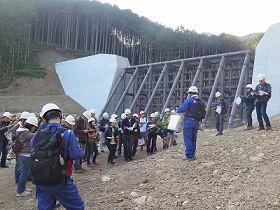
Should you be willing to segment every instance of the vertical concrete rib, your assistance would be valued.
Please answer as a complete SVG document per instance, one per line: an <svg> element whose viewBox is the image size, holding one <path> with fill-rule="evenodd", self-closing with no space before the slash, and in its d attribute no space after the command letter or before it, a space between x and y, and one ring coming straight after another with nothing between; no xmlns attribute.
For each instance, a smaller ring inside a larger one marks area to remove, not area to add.
<svg viewBox="0 0 280 210"><path fill-rule="evenodd" d="M218 83L220 79L221 73L224 67L225 61L225 56L223 55L221 59L220 64L218 69L217 74L215 78L214 84L213 84L212 88L208 101L206 108L206 115L205 119L202 120L202 124L201 125L203 130L205 129L206 125L206 119L208 118L211 111L211 104L214 98L215 93L217 88Z"/></svg>
<svg viewBox="0 0 280 210"><path fill-rule="evenodd" d="M151 95L144 111L146 114L152 102L154 97L161 82L166 71L168 67L168 65L169 64L165 63L164 67L161 73L154 89Z"/></svg>
<svg viewBox="0 0 280 210"><path fill-rule="evenodd" d="M134 107L138 99L138 96L139 98L141 92L145 85L147 80L149 77L152 70L152 66L151 64L140 86L139 89L136 94L132 103L130 107L130 109L131 111Z"/></svg>
<svg viewBox="0 0 280 210"><path fill-rule="evenodd" d="M167 98L165 103L164 105L161 113L163 114L164 112L164 110L167 106L170 100L175 89L177 84L182 72L184 69L184 60L183 62L182 60L181 65L179 69L175 79L172 86Z"/></svg>
<svg viewBox="0 0 280 210"><path fill-rule="evenodd" d="M246 71L248 71L249 67L250 58L250 54L251 53L247 52L246 55L243 65L241 73L239 80L239 81L236 92L235 97L236 98L241 94L242 90L243 83L245 76ZM237 106L237 105L233 100L233 105L232 107L230 116L228 124L228 128L232 128L233 126L233 122L235 117Z"/></svg>
<svg viewBox="0 0 280 210"><path fill-rule="evenodd" d="M103 108L100 113L99 117L101 120L101 118L107 107L111 101L115 93L118 88L118 87L123 79L125 74L126 74L126 70L124 68L124 70L120 76L119 77L119 78L111 92Z"/></svg>
<svg viewBox="0 0 280 210"><path fill-rule="evenodd" d="M117 113L117 112L125 97L131 85L134 80L136 75L137 75L138 71L138 67L137 66L129 82L126 87L126 88L123 93L113 113Z"/></svg>

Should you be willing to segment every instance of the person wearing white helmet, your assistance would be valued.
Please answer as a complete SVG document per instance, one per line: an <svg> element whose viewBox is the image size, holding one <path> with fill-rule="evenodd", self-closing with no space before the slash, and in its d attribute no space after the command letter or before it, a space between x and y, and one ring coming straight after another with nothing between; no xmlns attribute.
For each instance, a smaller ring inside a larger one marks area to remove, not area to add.
<svg viewBox="0 0 280 210"><path fill-rule="evenodd" d="M246 131L251 130L253 129L252 122L252 113L255 107L255 99L252 94L253 90L253 88L252 84L248 84L247 86L246 84L246 90L247 94L246 96L240 95L242 102L245 102L246 106L245 111L246 111L247 127L243 130Z"/></svg>
<svg viewBox="0 0 280 210"><path fill-rule="evenodd" d="M256 104L255 102L256 108L257 118L259 125L258 131L265 130L263 129L270 130L271 130L271 124L268 116L266 112L267 106L267 104L271 97L271 85L265 81L265 77L263 74L259 74L258 77L259 83L256 87L252 93L253 97L256 98ZM264 120L266 124L266 129L264 126L263 120Z"/></svg>
<svg viewBox="0 0 280 210"><path fill-rule="evenodd" d="M75 124L75 125L73 128L73 130L78 140L80 147L84 153L85 154L84 157L78 160L78 159L74 161L74 173L81 173L85 171L86 169L85 170L82 166L83 159L86 159L87 155L87 149L88 137L88 133L91 132L91 131L88 126L88 119L92 118L91 117L91 115L90 111L85 111L80 117L76 119Z"/></svg>
<svg viewBox="0 0 280 210"><path fill-rule="evenodd" d="M67 172L64 176L63 183L53 186L36 186L36 194L38 201L38 209L54 209L57 200L63 205L65 209L84 209L84 203L78 191L77 187L73 182L72 177L73 165L72 161L81 159L83 157L84 153L80 148L75 135L73 131L68 129L61 131L64 144L63 148L65 156L64 158L66 163L67 168ZM60 108L56 104L50 103L43 106L42 111L42 116L48 124L45 129L55 132L62 129L61 123L62 115ZM37 132L31 141L31 148L33 149L34 147L36 136L41 134L40 133L44 131L37 131Z"/></svg>
<svg viewBox="0 0 280 210"><path fill-rule="evenodd" d="M95 118L96 114L96 113L95 109L91 109L90 111L91 113L91 117L94 118Z"/></svg>
<svg viewBox="0 0 280 210"><path fill-rule="evenodd" d="M103 144L105 141L104 133L106 129L110 126L109 119L109 115L106 111L105 113L103 113L102 117L99 122L99 143L100 151L104 153L105 152L104 150L104 146Z"/></svg>
<svg viewBox="0 0 280 210"><path fill-rule="evenodd" d="M197 134L199 127L199 122L195 117L195 107L198 100L200 100L198 97L198 91L197 87L193 86L191 86L188 90L188 97L178 109L177 112L180 113L184 113L184 123L183 132L185 148L185 154L182 159L188 161L192 161L196 159L196 148Z"/></svg>
<svg viewBox="0 0 280 210"><path fill-rule="evenodd" d="M118 156L120 156L122 152L123 138L122 122L126 117L126 115L127 114L123 113L121 115L121 121L120 119L117 123L119 131L119 137L117 150L118 152Z"/></svg>
<svg viewBox="0 0 280 210"><path fill-rule="evenodd" d="M122 124L123 136L124 154L124 158L126 162L131 161L133 161L132 153L132 149L134 137L134 127L137 123L135 119L135 118L132 117L131 111L130 109L126 109L125 111L126 117L123 121Z"/></svg>
<svg viewBox="0 0 280 210"><path fill-rule="evenodd" d="M71 115L69 115L65 118L63 127L67 128L68 129L73 129L73 127L75 124L75 118Z"/></svg>
<svg viewBox="0 0 280 210"><path fill-rule="evenodd" d="M12 132L12 141L15 142L17 138L16 135L16 130L21 127L23 127L26 123L27 118L30 116L30 113L26 111L25 111L21 113L18 123L13 127ZM16 162L14 171L15 179L15 183L18 183L19 177L22 169L22 165L21 160L19 157L19 153L17 152L15 153L16 157Z"/></svg>
<svg viewBox="0 0 280 210"><path fill-rule="evenodd" d="M162 118L160 122L159 120L159 124L160 124L162 128L163 140L163 149L167 149L169 147L170 141L171 136L173 136L174 131L173 131L169 129L168 130L168 126L170 119L171 113L169 108L165 108L164 113L165 111L165 115ZM176 145L175 143L174 145Z"/></svg>
<svg viewBox="0 0 280 210"><path fill-rule="evenodd" d="M106 140L107 146L109 150L108 158L107 162L113 165L116 165L115 161L114 163L114 158L117 146L117 144L119 136L119 132L117 128L116 129L116 124L117 122L115 118L111 118L109 121L110 125L106 130L104 135Z"/></svg>
<svg viewBox="0 0 280 210"><path fill-rule="evenodd" d="M140 111L140 117L139 122L141 142L140 148L141 152L143 150L143 146L146 145L147 139L147 126L148 120L145 116L145 112L144 111Z"/></svg>
<svg viewBox="0 0 280 210"><path fill-rule="evenodd" d="M149 155L154 154L155 150L157 136L158 134L159 126L157 124L156 115L155 113L151 113L150 116L150 120L147 124L147 134L146 149L147 155Z"/></svg>
<svg viewBox="0 0 280 210"><path fill-rule="evenodd" d="M214 102L211 107L212 107L213 110L215 110L216 126L217 133L216 135L218 136L223 134L224 121L226 113L227 113L228 104L227 104L226 100L225 100L220 92L216 92L215 95L216 98Z"/></svg>
<svg viewBox="0 0 280 210"><path fill-rule="evenodd" d="M19 127L16 131L16 139L21 143L22 147L20 152L19 153L19 158L21 159L22 165L22 170L19 177L18 183L17 192L16 196L26 196L31 195L31 190L27 188L26 187L26 183L30 169L30 161L31 149L30 144L31 140L35 134L34 131L35 131L37 126L38 126L38 121L36 117L32 116L28 117L24 125L25 126Z"/></svg>
<svg viewBox="0 0 280 210"><path fill-rule="evenodd" d="M7 147L8 143L8 140L5 134L11 127L10 122L12 114L8 112L4 112L0 124L0 149L1 163L0 167L3 168L8 168L8 166L6 164L7 155L8 151L6 147Z"/></svg>
<svg viewBox="0 0 280 210"><path fill-rule="evenodd" d="M97 144L96 144L98 140L98 131L96 123L97 123L96 119L95 118L91 118L88 120L89 126L89 128L93 130L92 132L88 133L88 139L89 139L88 143L87 160L87 166L89 167L93 167L99 165L101 165L100 164L96 162L96 158L98 154L98 151Z"/></svg>
<svg viewBox="0 0 280 210"><path fill-rule="evenodd" d="M139 120L139 116L136 112L134 115L133 113L133 117L135 120L133 132L133 141L132 152L132 156L133 160L135 160L135 156L137 151L137 148L139 144L139 140L141 137L140 133Z"/></svg>

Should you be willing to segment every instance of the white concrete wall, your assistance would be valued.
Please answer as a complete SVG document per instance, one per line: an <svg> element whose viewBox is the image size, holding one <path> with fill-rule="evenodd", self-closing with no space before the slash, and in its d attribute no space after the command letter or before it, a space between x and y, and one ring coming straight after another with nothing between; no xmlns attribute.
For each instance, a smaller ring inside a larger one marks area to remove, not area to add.
<svg viewBox="0 0 280 210"><path fill-rule="evenodd" d="M124 68L130 65L128 59L116 55L100 54L98 55L90 56L58 63L55 64L56 71L66 94L75 100L87 110L94 109L96 110L97 117L103 108L106 102L110 92L113 87L115 83L118 79ZM112 110L105 110L109 112ZM119 95L120 93L115 94Z"/></svg>
<svg viewBox="0 0 280 210"><path fill-rule="evenodd" d="M280 113L280 55L280 23L278 23L269 27L269 28L259 43L256 49L256 53L255 57L253 73L253 78L252 82L254 87L258 84L258 80L257 76L261 73L266 76L266 80L272 87L272 97L268 103L267 112L269 116L273 116ZM254 119L256 119L256 115L254 115Z"/></svg>

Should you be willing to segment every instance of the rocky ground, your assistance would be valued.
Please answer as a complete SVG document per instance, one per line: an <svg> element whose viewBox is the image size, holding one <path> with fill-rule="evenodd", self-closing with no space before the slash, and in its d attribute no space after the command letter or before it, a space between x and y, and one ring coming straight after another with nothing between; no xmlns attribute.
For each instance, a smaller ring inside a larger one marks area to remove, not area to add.
<svg viewBox="0 0 280 210"><path fill-rule="evenodd" d="M120 158L116 159L119 165L114 166L107 164L106 160L108 152L97 157L101 165L88 170L82 174L74 174L73 178L88 209L108 210L112 209L192 209L226 209L230 210L241 209L280 209L279 185L280 141L279 133L280 123L280 115L272 118L273 131L259 131L255 130L244 132L242 127L226 130L223 136L215 137L215 130L199 131L197 143L197 159L192 162L186 162L181 159L184 152L184 147L181 134L178 141L179 145L165 150L161 150L153 156L146 156L145 151L138 151L135 161L126 163ZM9 163L10 169L0 169L1 185L2 192L0 196L0 202L1 209L36 209L35 187L30 182L26 185L34 190L31 197L15 197L16 189L13 178L13 163ZM159 138L157 144L160 149L161 145Z"/></svg>

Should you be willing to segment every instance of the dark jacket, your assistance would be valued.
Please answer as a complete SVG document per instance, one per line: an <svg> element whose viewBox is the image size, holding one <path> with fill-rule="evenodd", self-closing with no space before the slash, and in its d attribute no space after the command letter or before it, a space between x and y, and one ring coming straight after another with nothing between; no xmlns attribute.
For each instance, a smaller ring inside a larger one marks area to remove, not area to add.
<svg viewBox="0 0 280 210"><path fill-rule="evenodd" d="M8 131L8 127L6 127L10 124L9 123L8 121L7 123L1 120L0 123L0 141L8 141L8 140L5 135L6 132Z"/></svg>
<svg viewBox="0 0 280 210"><path fill-rule="evenodd" d="M73 128L74 133L76 137L77 137L80 142L86 143L88 140L88 134L83 132L83 131L88 129L88 125L87 124L83 119L81 116L80 117L76 119L75 124L75 126Z"/></svg>
<svg viewBox="0 0 280 210"><path fill-rule="evenodd" d="M104 118L102 118L99 122L99 131L101 132L105 132L106 128L106 126L107 124L109 128L110 125L109 120Z"/></svg>
<svg viewBox="0 0 280 210"><path fill-rule="evenodd" d="M246 106L246 111L249 110L254 110L255 107L254 102L255 104L255 99L252 95L251 93L254 91L252 89L249 93L248 91L246 98L245 96L240 96L242 100L242 102L245 102Z"/></svg>
<svg viewBox="0 0 280 210"><path fill-rule="evenodd" d="M227 103L225 99L223 97L221 100L217 100L217 98L211 107L213 108L217 108L219 105L221 108L221 113L219 114L223 114L223 115L227 113L228 104ZM216 111L215 114L218 114Z"/></svg>
<svg viewBox="0 0 280 210"><path fill-rule="evenodd" d="M271 97L271 86L270 84L265 82L263 85L259 84L258 84L253 92L255 93L254 97L256 98L256 102L268 102ZM262 96L259 95L259 92L260 90L265 92L269 94L266 94Z"/></svg>
<svg viewBox="0 0 280 210"><path fill-rule="evenodd" d="M35 134L30 132L27 128L21 127L19 127L16 132L16 137L23 145L23 147L21 151L20 150L20 154L31 154L31 148L30 144L31 140Z"/></svg>
<svg viewBox="0 0 280 210"><path fill-rule="evenodd" d="M129 118L131 119L125 118L122 123L123 135L134 135L134 130L130 131L126 128L128 128L133 126L137 126L137 124L138 124L134 118ZM139 131L140 133L140 130Z"/></svg>
<svg viewBox="0 0 280 210"><path fill-rule="evenodd" d="M119 136L119 132L117 128L115 127L114 126L114 131L111 126L106 129L104 134L107 145L108 143L109 145L112 140L112 139L107 138L109 137L113 137L117 138ZM116 138L115 141L117 141Z"/></svg>

